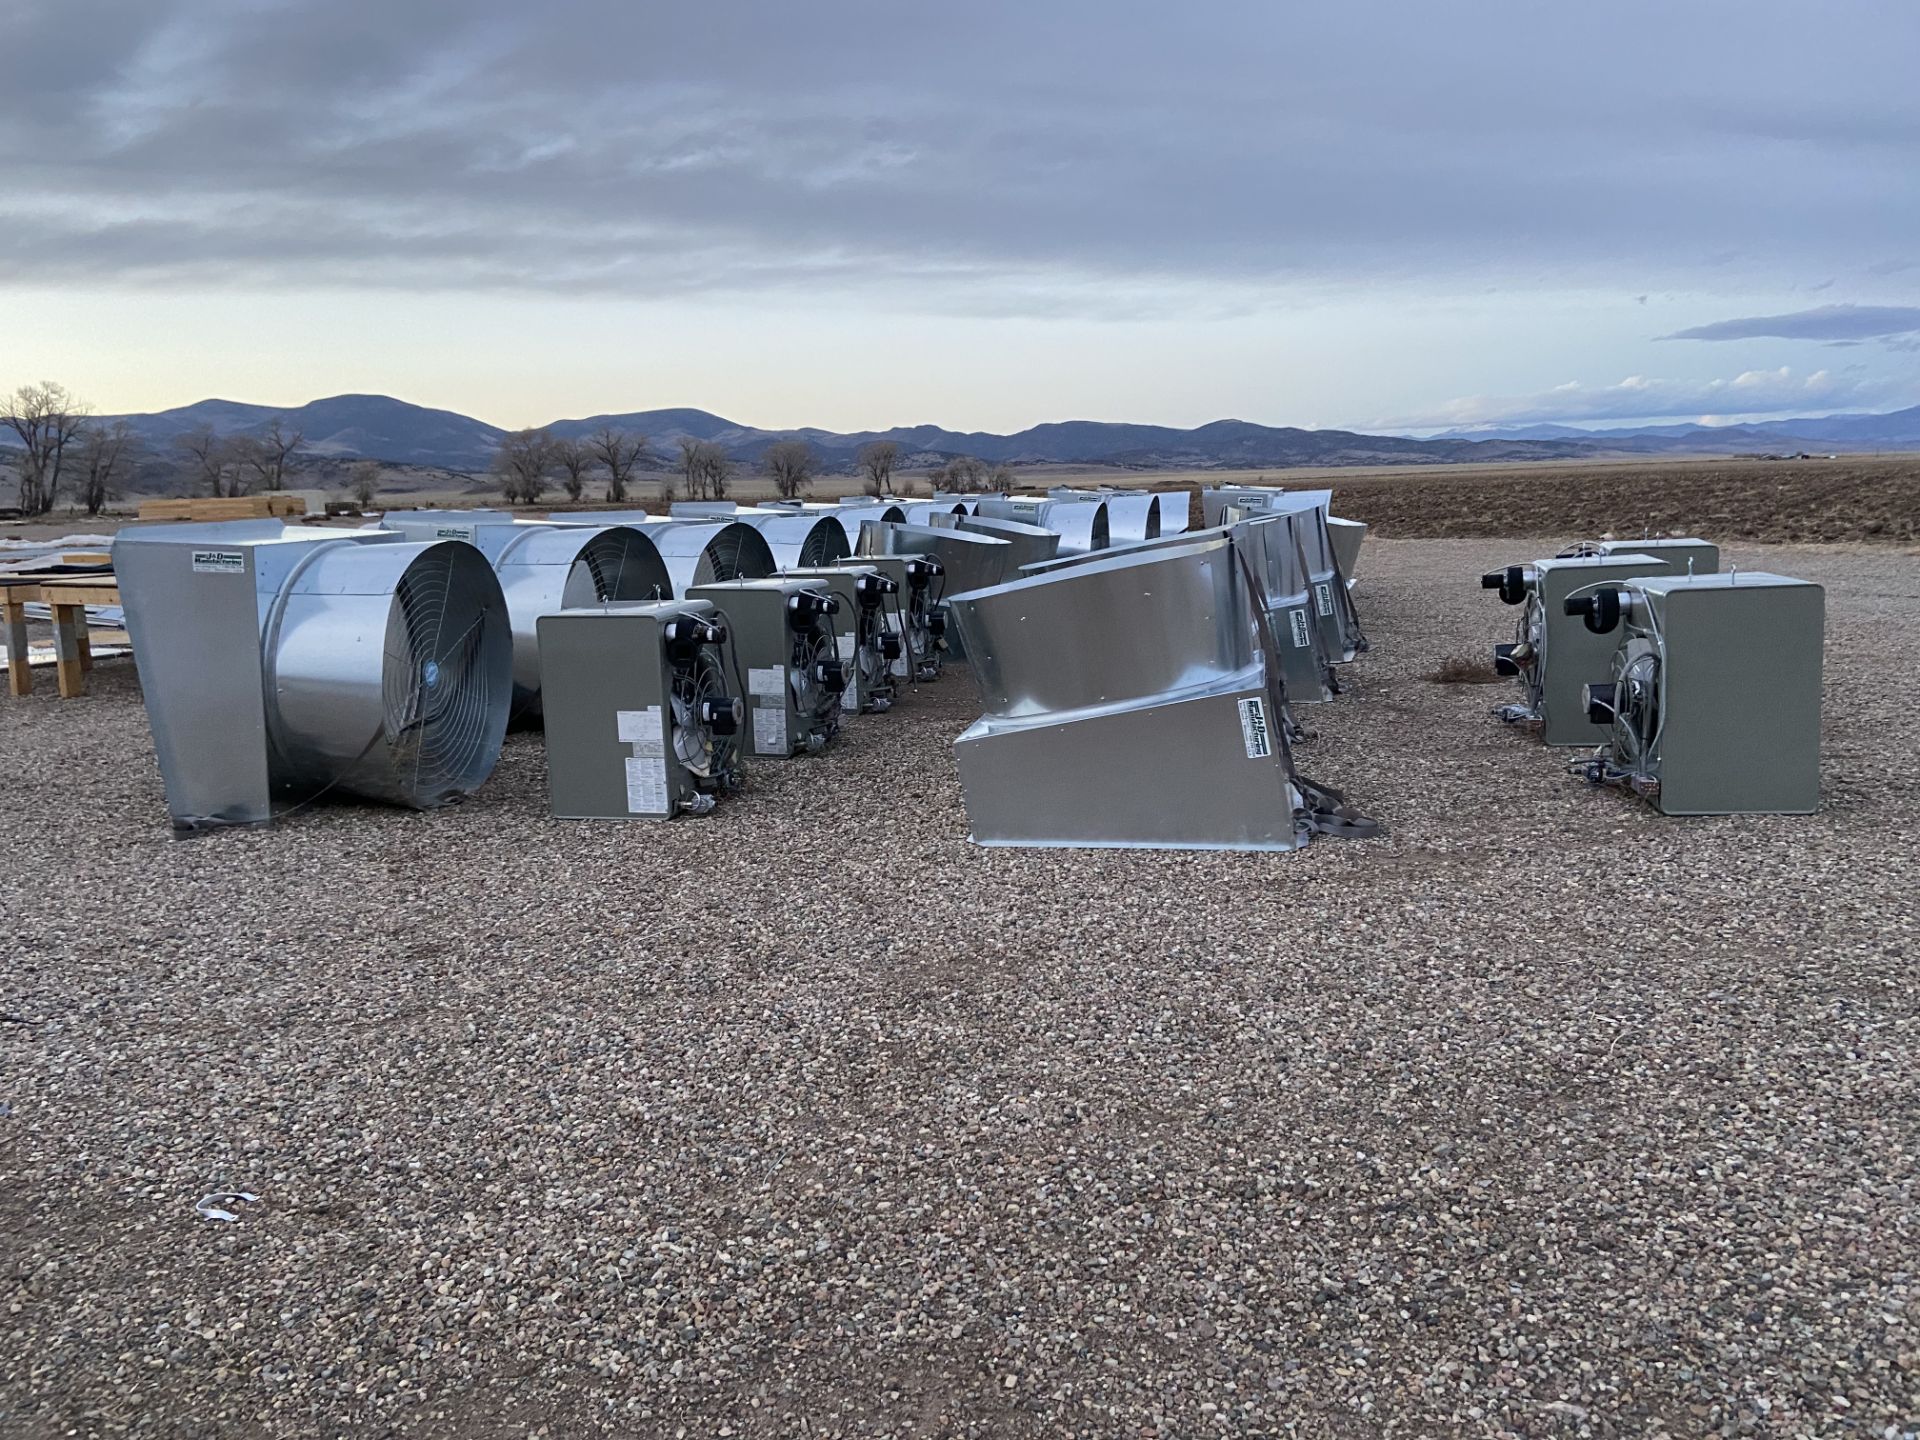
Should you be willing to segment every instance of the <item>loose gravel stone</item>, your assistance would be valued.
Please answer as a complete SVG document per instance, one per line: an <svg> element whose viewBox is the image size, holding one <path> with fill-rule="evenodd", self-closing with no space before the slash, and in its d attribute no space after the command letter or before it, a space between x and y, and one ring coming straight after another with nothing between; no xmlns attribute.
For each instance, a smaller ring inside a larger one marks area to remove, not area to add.
<svg viewBox="0 0 1920 1440"><path fill-rule="evenodd" d="M969 845L949 744L976 708L964 669L853 728L822 758L754 767L751 790L704 821L603 826L548 819L540 739L518 734L479 797L438 814L320 805L275 828L173 842L131 665L103 662L85 701L0 701L0 1304L0 1433L245 1435L1490 1436L1908 1435L1920 1429L1915 852L1920 851L1920 557L1885 549L1732 552L1829 586L1826 804L1818 816L1676 820L1568 777L1564 758L1489 718L1496 689L1421 681L1443 657L1502 640L1512 614L1476 588L1480 572L1545 546L1370 541L1359 595L1375 652L1345 671L1352 693L1310 710L1300 765L1390 825L1387 838L1280 855L987 851ZM243 1192L232 1223L203 1219L196 1201Z"/></svg>

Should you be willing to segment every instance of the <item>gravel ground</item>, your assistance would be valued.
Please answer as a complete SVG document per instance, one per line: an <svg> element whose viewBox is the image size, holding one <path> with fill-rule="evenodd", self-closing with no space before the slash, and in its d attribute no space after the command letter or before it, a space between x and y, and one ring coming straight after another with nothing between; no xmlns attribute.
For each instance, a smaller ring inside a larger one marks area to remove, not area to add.
<svg viewBox="0 0 1920 1440"><path fill-rule="evenodd" d="M1914 861L1920 840L1920 557L1891 550L1733 552L1829 584L1828 806L1818 817L1675 820L1566 778L1560 758L1488 718L1496 689L1421 681L1442 656L1502 639L1512 614L1476 589L1480 571L1542 547L1413 540L1370 545L1360 598L1376 645L1301 754L1306 773L1350 791L1392 834L1280 856L984 851L968 846L948 744L972 714L964 671L853 731L825 758L756 768L754 790L703 823L599 825L549 821L538 739L519 736L481 797L438 815L321 807L278 829L173 843L129 664L102 664L89 700L0 702L5 920L0 937L0 1434L877 1436L1896 1435L1920 1429ZM231 1225L199 1218L194 1202L218 1189L254 1192Z"/></svg>

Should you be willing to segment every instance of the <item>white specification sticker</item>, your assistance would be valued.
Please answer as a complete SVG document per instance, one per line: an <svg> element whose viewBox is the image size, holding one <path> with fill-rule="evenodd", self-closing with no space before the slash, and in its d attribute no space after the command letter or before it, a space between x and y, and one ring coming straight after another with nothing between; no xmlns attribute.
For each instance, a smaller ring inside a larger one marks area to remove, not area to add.
<svg viewBox="0 0 1920 1440"><path fill-rule="evenodd" d="M625 762L627 808L630 814L665 815L669 812L668 768L662 755L628 757Z"/></svg>
<svg viewBox="0 0 1920 1440"><path fill-rule="evenodd" d="M1246 756L1251 759L1268 757L1271 753L1271 742L1263 701L1257 697L1242 698L1238 703Z"/></svg>
<svg viewBox="0 0 1920 1440"><path fill-rule="evenodd" d="M462 541L473 543L477 531L473 525L444 525L436 527L434 534L437 539Z"/></svg>
<svg viewBox="0 0 1920 1440"><path fill-rule="evenodd" d="M856 666L849 660L844 673L846 682L840 696L840 709L844 712L857 712L860 704L860 687Z"/></svg>
<svg viewBox="0 0 1920 1440"><path fill-rule="evenodd" d="M753 709L754 753L766 755L785 755L789 753L787 722L787 714L783 703L781 707L764 706Z"/></svg>
<svg viewBox="0 0 1920 1440"><path fill-rule="evenodd" d="M748 689L750 694L757 697L778 698L785 704L785 675L782 667L753 667L748 670Z"/></svg>
<svg viewBox="0 0 1920 1440"><path fill-rule="evenodd" d="M1292 643L1295 648L1308 648L1311 642L1309 624L1305 610L1296 608L1288 611Z"/></svg>
<svg viewBox="0 0 1920 1440"><path fill-rule="evenodd" d="M1329 582L1319 582L1314 585L1314 591L1318 612L1323 618L1333 615L1333 604Z"/></svg>
<svg viewBox="0 0 1920 1440"><path fill-rule="evenodd" d="M854 657L856 649L857 637L850 634L836 636L836 647L838 656L841 660L850 662Z"/></svg>
<svg viewBox="0 0 1920 1440"><path fill-rule="evenodd" d="M244 551L230 550L193 550L191 558L191 568L194 573L221 574L244 574L246 569L246 557Z"/></svg>
<svg viewBox="0 0 1920 1440"><path fill-rule="evenodd" d="M662 712L658 705L642 710L616 712L617 737L621 742L633 744L635 755L662 753L663 733Z"/></svg>

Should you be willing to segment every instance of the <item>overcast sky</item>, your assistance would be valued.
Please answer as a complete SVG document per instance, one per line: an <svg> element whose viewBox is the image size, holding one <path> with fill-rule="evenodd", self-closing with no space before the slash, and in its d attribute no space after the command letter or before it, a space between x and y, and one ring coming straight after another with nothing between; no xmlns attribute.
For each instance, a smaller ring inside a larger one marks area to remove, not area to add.
<svg viewBox="0 0 1920 1440"><path fill-rule="evenodd" d="M1500 422L1790 414L1920 404L1920 5L1887 3L1325 3L975 3L527 0L0 0L0 385L55 377L109 410L158 408L212 396L288 405L339 391L383 391L512 426L599 412L691 404L763 426L1014 428L1064 418L1408 428Z"/></svg>

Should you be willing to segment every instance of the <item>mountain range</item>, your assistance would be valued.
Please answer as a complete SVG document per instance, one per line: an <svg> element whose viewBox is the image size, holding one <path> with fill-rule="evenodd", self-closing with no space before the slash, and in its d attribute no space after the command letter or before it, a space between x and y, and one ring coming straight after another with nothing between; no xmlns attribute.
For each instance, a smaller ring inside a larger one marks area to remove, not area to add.
<svg viewBox="0 0 1920 1440"><path fill-rule="evenodd" d="M546 428L561 438L583 438L607 426L644 434L663 461L683 438L718 443L736 463L755 464L779 440L800 438L812 445L827 470L850 470L860 447L874 440L897 443L905 467L933 464L961 454L1006 464L1100 464L1148 469L1185 469L1457 463L1588 458L1609 454L1920 448L1920 406L1886 414L1810 417L1733 426L1671 425L1592 430L1556 425L1461 429L1424 438L1269 426L1224 419L1192 429L1090 421L1042 424L1013 434L951 431L932 425L843 433L820 429L772 430L748 426L695 408L659 409L555 421ZM289 409L213 399L159 412L101 418L124 419L155 456L169 453L180 438L207 425L226 437L258 435L275 419L305 436L302 452L317 459L369 459L466 472L484 471L506 431L480 420L379 395L341 395Z"/></svg>

